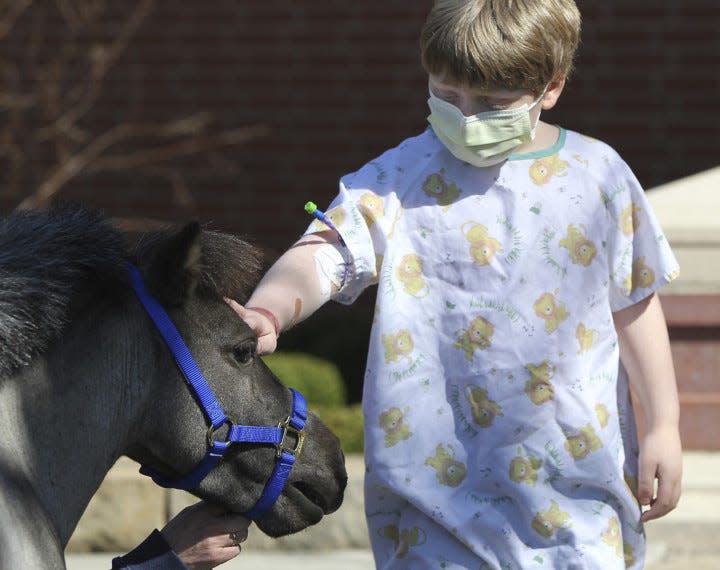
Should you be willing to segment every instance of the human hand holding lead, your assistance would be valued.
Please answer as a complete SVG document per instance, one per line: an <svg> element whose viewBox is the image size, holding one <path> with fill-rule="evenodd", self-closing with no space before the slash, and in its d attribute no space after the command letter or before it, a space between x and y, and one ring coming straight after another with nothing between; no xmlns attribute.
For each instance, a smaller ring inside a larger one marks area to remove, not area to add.
<svg viewBox="0 0 720 570"><path fill-rule="evenodd" d="M247 539L250 520L238 514L228 513L220 507L201 501L182 510L160 531L166 541L186 566L191 570L209 570L236 557L241 552L241 543Z"/></svg>

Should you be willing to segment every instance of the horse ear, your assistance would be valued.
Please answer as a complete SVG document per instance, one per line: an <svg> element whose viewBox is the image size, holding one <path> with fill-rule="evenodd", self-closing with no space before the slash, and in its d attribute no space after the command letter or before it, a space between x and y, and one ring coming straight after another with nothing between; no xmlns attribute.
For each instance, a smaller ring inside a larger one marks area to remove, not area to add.
<svg viewBox="0 0 720 570"><path fill-rule="evenodd" d="M156 243L142 268L148 290L165 306L179 306L196 285L201 265L201 247L200 243L201 229L197 222L193 222L174 233L167 235Z"/></svg>

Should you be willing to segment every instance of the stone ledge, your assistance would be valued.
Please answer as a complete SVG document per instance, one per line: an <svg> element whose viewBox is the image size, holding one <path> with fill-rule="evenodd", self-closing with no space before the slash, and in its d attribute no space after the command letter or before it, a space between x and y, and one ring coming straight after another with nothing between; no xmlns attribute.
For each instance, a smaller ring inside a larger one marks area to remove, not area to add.
<svg viewBox="0 0 720 570"><path fill-rule="evenodd" d="M717 213L720 209L720 194L717 190L720 179L720 166L648 190L647 198L658 219L666 237L676 256L680 265L680 276L663 289L663 293L712 294L720 293L720 224Z"/></svg>
<svg viewBox="0 0 720 570"><path fill-rule="evenodd" d="M137 464L126 458L121 458L110 471L89 504L68 545L66 550L70 552L94 552L103 551L120 552L130 550L142 541L153 528L162 528L167 520L167 494L165 490L155 485L150 479L139 474Z"/></svg>

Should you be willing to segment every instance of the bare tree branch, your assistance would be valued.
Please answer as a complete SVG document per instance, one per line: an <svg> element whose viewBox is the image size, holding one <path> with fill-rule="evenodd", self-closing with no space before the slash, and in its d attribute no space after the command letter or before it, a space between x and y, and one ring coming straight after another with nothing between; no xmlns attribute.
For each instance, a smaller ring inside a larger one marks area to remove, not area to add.
<svg viewBox="0 0 720 570"><path fill-rule="evenodd" d="M7 9L7 13L0 21L0 40L4 39L13 28L17 20L23 13L33 2L33 0L16 0L14 4Z"/></svg>
<svg viewBox="0 0 720 570"><path fill-rule="evenodd" d="M45 207L59 192L83 175L104 172L130 172L162 178L168 182L176 204L183 208L195 208L195 201L186 182L182 159L195 156L223 165L221 149L250 141L269 133L267 126L259 125L219 130L213 114L201 112L163 122L122 121L100 132L89 119L104 92L106 77L122 58L133 38L157 5L157 0L135 0L117 29L108 36L101 17L108 14L109 0L60 0L33 4L33 0L17 0L10 9L0 8L0 38L9 37L21 14L32 5L31 17L24 21L21 34L30 39L24 40L25 51L13 61L0 59L1 72L7 84L0 93L0 112L4 112L4 123L0 135L1 183L7 195L24 196L17 208ZM56 26L51 36L47 35L48 26ZM48 45L48 36L58 44Z"/></svg>
<svg viewBox="0 0 720 570"><path fill-rule="evenodd" d="M99 160L100 156L110 147L124 140L134 137L153 135L164 132L177 132L177 121L167 125L143 124L123 124L117 125L95 139L78 153L64 161L39 187L36 192L29 196L18 205L18 210L44 206L67 182L83 171L94 172L101 170L124 170L146 166L199 153L221 147L246 142L268 133L268 129L263 126L249 127L191 139L171 144L106 158Z"/></svg>
<svg viewBox="0 0 720 570"><path fill-rule="evenodd" d="M181 173L176 170L169 168L147 168L142 171L148 175L165 179L169 182L172 189L174 199L174 203L183 208L188 209L192 208L196 205L196 201L192 195Z"/></svg>
<svg viewBox="0 0 720 570"><path fill-rule="evenodd" d="M71 29L76 29L89 22L95 19L100 12L106 7L106 0L92 0L88 1L78 0L56 0L56 6Z"/></svg>
<svg viewBox="0 0 720 570"><path fill-rule="evenodd" d="M70 180L107 149L117 142L130 135L133 129L133 125L118 125L96 138L79 152L61 163L39 187L34 193L26 198L18 205L18 209L25 209L42 206Z"/></svg>
<svg viewBox="0 0 720 570"><path fill-rule="evenodd" d="M92 52L92 68L85 88L82 92L82 98L71 108L65 111L53 124L39 130L38 135L42 140L60 132L67 132L73 129L76 122L86 115L96 102L102 91L102 81L121 55L127 48L130 40L140 27L155 6L155 0L142 0L135 8L130 17L124 24L119 33L108 48L96 47Z"/></svg>
<svg viewBox="0 0 720 570"><path fill-rule="evenodd" d="M73 30L80 28L81 24L80 19L73 6L71 0L56 0L56 5L59 11L69 28Z"/></svg>
<svg viewBox="0 0 720 570"><path fill-rule="evenodd" d="M91 171L106 169L122 169L126 170L146 166L201 153L225 146L235 145L246 142L267 134L269 130L263 126L256 126L237 129L212 135L197 137L175 143L137 151L118 156L108 156L97 161L87 170Z"/></svg>
<svg viewBox="0 0 720 570"><path fill-rule="evenodd" d="M25 110L31 107L35 104L36 100L34 95L20 95L5 93L0 93L0 110Z"/></svg>

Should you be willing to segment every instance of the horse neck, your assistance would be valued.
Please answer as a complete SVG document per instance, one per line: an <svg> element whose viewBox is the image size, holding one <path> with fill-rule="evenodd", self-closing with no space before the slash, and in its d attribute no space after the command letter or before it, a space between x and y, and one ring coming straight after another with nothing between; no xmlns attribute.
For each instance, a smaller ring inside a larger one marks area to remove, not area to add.
<svg viewBox="0 0 720 570"><path fill-rule="evenodd" d="M141 359L136 348L148 334L147 327L140 326L136 309L112 310L106 307L100 317L96 309L76 319L65 332L62 339L30 367L12 379L16 394L13 410L17 426L14 451L18 466L27 474L39 502L54 526L59 541L64 548L87 505L108 471L127 446L133 426L138 424L145 398Z"/></svg>

